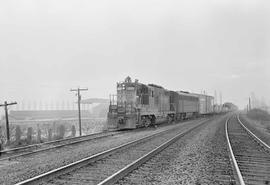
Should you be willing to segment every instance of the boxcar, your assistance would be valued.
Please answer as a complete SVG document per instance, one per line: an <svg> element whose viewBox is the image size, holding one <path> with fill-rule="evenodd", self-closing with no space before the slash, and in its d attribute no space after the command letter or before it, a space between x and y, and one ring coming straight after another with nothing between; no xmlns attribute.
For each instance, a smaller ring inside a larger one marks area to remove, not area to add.
<svg viewBox="0 0 270 185"><path fill-rule="evenodd" d="M212 114L214 111L214 97L212 96L207 95L203 94L197 94L193 93L193 95L198 97L199 99L199 114L204 115L208 114Z"/></svg>

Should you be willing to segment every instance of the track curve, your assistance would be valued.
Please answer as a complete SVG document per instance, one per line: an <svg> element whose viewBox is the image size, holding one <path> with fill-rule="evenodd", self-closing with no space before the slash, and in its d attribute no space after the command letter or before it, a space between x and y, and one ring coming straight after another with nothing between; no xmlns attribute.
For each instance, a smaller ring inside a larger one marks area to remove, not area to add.
<svg viewBox="0 0 270 185"><path fill-rule="evenodd" d="M226 130L226 135L231 158L236 174L239 184L243 185L246 184L270 184L270 153L269 146L264 143L253 133L249 129L243 125L238 116L233 116L227 120L225 128Z"/></svg>

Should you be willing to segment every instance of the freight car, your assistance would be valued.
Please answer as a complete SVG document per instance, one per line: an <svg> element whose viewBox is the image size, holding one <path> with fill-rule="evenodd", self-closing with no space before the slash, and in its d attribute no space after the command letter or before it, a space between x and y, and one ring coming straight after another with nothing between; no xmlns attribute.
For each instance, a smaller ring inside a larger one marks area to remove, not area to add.
<svg viewBox="0 0 270 185"><path fill-rule="evenodd" d="M192 93L192 95L197 96L199 99L199 113L200 115L204 115L213 114L214 112L214 97L212 96L207 95L203 94L200 94Z"/></svg>
<svg viewBox="0 0 270 185"><path fill-rule="evenodd" d="M109 110L107 118L107 125L108 129L134 129L140 127L146 127L160 123L164 121L170 121L185 119L193 117L197 117L200 113L200 97L196 94L191 94L187 92L179 91L180 92L171 91L167 90L160 86L152 84L147 85L140 83L136 79L133 83L130 77L127 77L124 82L117 83L117 95L110 95L110 101Z"/></svg>
<svg viewBox="0 0 270 185"><path fill-rule="evenodd" d="M176 92L172 91L169 92L171 92L170 99L171 97L171 102L170 102L173 108L172 110L175 112L174 115L174 120L181 120L193 117L197 117L199 113L199 99L198 97L187 92L181 91Z"/></svg>

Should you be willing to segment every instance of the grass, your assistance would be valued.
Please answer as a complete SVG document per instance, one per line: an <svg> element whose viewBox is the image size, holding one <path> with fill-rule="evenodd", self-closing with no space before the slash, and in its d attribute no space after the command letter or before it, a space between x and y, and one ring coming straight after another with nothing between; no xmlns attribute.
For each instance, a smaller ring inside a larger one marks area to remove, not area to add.
<svg viewBox="0 0 270 185"><path fill-rule="evenodd" d="M270 121L270 114L267 112L263 110L259 109L253 109L249 111L247 115L250 119L264 121Z"/></svg>
<svg viewBox="0 0 270 185"><path fill-rule="evenodd" d="M9 146L6 146L6 136L5 125L0 125L0 146L5 147L14 148L12 147L24 146L30 144L40 143L57 139L61 139L71 137L78 136L79 132L77 119L73 121L52 121L47 123L40 122L28 124L26 123L22 124L20 123L10 124L10 142ZM105 117L104 119L92 119L82 120L82 129L83 135L89 134L102 131L102 127L103 128L106 121Z"/></svg>

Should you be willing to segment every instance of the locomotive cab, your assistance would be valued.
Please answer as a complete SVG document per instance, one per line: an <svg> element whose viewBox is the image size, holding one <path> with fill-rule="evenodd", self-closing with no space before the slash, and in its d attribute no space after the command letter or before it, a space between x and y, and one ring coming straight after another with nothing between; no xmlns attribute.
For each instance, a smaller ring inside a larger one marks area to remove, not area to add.
<svg viewBox="0 0 270 185"><path fill-rule="evenodd" d="M108 117L108 125L109 129L129 129L136 128L136 124L138 121L138 112L139 112L137 108L138 101L137 92L138 81L132 82L130 77L127 77L124 82L117 83L117 95L111 95L110 98L110 103Z"/></svg>

